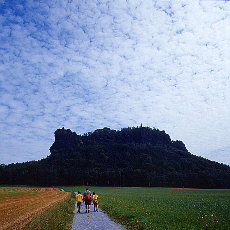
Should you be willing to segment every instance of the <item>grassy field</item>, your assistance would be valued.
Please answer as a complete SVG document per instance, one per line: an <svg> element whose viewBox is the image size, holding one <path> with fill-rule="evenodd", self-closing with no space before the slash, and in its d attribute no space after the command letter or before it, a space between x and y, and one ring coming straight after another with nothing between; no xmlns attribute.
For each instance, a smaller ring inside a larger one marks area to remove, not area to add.
<svg viewBox="0 0 230 230"><path fill-rule="evenodd" d="M184 189L156 188L146 188L96 187L88 187L92 191L96 191L99 196L99 205L111 218L125 226L128 229L188 229L190 230L195 229L221 229L225 230L230 229L230 190ZM62 187L66 191L84 191L86 187Z"/></svg>

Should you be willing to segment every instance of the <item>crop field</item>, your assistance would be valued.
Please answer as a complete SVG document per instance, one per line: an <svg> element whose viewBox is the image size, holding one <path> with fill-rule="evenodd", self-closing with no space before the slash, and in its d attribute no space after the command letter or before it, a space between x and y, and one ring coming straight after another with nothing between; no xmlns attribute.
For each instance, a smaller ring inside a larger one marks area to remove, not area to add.
<svg viewBox="0 0 230 230"><path fill-rule="evenodd" d="M145 188L99 187L89 187L91 191L95 191L99 196L99 208L101 208L114 220L124 225L128 229L184 229L193 230L210 229L221 229L226 230L230 229L230 190L192 189L155 188ZM86 187L62 187L67 191L84 191Z"/></svg>
<svg viewBox="0 0 230 230"><path fill-rule="evenodd" d="M32 193L38 193L36 192L40 191L42 190L38 188L34 188L20 187L0 187L0 197L10 196L19 194Z"/></svg>
<svg viewBox="0 0 230 230"><path fill-rule="evenodd" d="M10 187L0 187L0 229L18 229L37 215L46 209L58 202L66 198L70 193L63 192L57 189L51 188L42 188Z"/></svg>

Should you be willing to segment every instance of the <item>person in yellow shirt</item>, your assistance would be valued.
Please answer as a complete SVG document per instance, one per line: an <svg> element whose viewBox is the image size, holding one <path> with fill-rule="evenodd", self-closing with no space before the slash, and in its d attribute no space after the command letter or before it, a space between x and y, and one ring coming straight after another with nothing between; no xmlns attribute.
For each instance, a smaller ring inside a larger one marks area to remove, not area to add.
<svg viewBox="0 0 230 230"><path fill-rule="evenodd" d="M78 191L78 193L76 197L77 201L78 213L80 213L81 209L81 204L83 197L84 196L82 196L80 191Z"/></svg>
<svg viewBox="0 0 230 230"><path fill-rule="evenodd" d="M92 196L94 207L94 211L98 212L98 195L95 194L97 193L93 192L93 196Z"/></svg>

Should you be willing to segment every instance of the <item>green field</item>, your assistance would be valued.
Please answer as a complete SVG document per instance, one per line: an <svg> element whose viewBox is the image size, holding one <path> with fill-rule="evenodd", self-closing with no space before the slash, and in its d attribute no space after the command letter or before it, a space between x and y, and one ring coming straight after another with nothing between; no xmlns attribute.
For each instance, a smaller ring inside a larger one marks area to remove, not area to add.
<svg viewBox="0 0 230 230"><path fill-rule="evenodd" d="M192 189L181 189L159 188L142 188L112 187L89 187L90 191L95 191L99 196L99 207L103 209L112 219L124 225L128 229L198 229L221 229L225 230L230 229L230 190ZM66 191L80 191L84 192L85 187L62 187Z"/></svg>

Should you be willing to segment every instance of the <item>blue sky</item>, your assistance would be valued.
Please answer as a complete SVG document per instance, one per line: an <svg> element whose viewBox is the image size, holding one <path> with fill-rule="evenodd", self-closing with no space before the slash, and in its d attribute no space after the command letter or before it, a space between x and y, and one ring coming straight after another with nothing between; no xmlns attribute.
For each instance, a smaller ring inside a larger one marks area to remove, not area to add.
<svg viewBox="0 0 230 230"><path fill-rule="evenodd" d="M158 128L167 132L173 140L182 140L191 153L216 161L230 164L230 144L229 140L230 124L230 2L224 1L166 1L158 0L134 1L66 0L45 1L25 0L0 0L0 162L5 164L40 159L49 155L49 148L54 140L54 131L63 126L81 134L100 128L107 127L118 129L125 127L142 125Z"/></svg>

